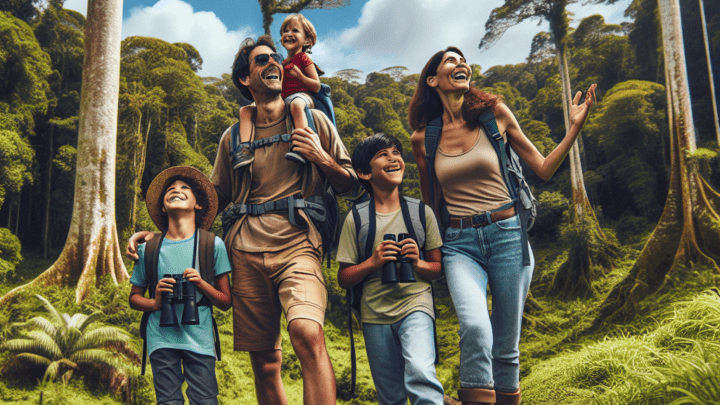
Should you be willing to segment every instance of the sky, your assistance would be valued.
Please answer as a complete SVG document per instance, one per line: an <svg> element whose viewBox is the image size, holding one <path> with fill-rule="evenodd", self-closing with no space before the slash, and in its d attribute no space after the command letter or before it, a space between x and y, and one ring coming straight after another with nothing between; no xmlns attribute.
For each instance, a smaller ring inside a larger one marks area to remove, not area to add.
<svg viewBox="0 0 720 405"><path fill-rule="evenodd" d="M521 63L529 55L532 38L539 32L549 30L546 21L530 20L511 28L490 48L482 51L477 47L485 33L484 25L492 10L502 5L505 0L351 0L350 6L326 10L308 10L302 12L315 26L319 41L312 50L311 59L330 76L341 69L357 69L363 71L363 76L393 66L405 66L409 73L419 73L433 53L452 45L462 50L469 63L481 65L483 72L492 66ZM155 37L170 42L188 42L198 50L204 61L199 76L220 77L222 73L229 73L232 62L241 41L248 37L256 37L263 33L261 12L258 0L124 0L122 37L135 36ZM617 24L630 20L623 15L631 0L620 0L612 5L597 5L585 4L581 0L567 8L573 13L571 26L575 28L582 18L596 14L602 15L607 23ZM66 0L64 6L86 15L87 0ZM286 15L278 13L271 28L273 39L278 40L280 25Z"/></svg>

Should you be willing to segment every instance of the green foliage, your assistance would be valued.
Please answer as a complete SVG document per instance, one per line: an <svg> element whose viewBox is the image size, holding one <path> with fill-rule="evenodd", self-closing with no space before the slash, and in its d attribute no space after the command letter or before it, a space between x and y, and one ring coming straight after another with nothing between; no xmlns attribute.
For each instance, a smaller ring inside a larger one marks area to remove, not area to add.
<svg viewBox="0 0 720 405"><path fill-rule="evenodd" d="M28 140L17 131L16 127L12 121L11 115L0 112L0 207L2 207L7 194L18 194L25 183L33 183L33 178L30 170L35 153L29 144Z"/></svg>
<svg viewBox="0 0 720 405"><path fill-rule="evenodd" d="M0 228L0 282L5 283L8 278L12 278L14 277L16 265L23 259L20 253L21 247L20 241L16 236L12 234L10 230L6 228Z"/></svg>
<svg viewBox="0 0 720 405"><path fill-rule="evenodd" d="M49 86L46 80L51 73L49 57L41 48L37 41L31 28L24 22L14 17L9 12L0 12L0 70L0 113L11 114L18 125L18 129L22 134L29 135L33 133L34 123L33 116L46 111L48 107L48 100Z"/></svg>
<svg viewBox="0 0 720 405"><path fill-rule="evenodd" d="M554 192L542 191L537 198L540 209L539 209L532 232L535 237L553 240L559 235L561 226L565 220L565 215L569 207L569 200L559 192Z"/></svg>
<svg viewBox="0 0 720 405"><path fill-rule="evenodd" d="M662 206L659 201L664 195L667 182L667 168L663 164L663 138L666 133L666 113L664 88L658 84L641 81L626 81L615 86L606 93L604 98L587 123L586 130L592 146L602 150L601 163L597 170L603 177L601 202L605 212L615 216L631 205L636 213L649 217L654 217Z"/></svg>
<svg viewBox="0 0 720 405"><path fill-rule="evenodd" d="M126 332L111 326L93 328L89 327L103 315L103 311L97 311L89 315L78 313L71 316L67 314L60 314L51 303L41 296L37 295L50 317L36 316L23 323L15 324L22 329L21 337L8 340L3 344L3 348L15 354L14 361L19 364L44 368L43 381L53 381L59 375L64 383L68 382L80 364L103 364L107 369L119 371L116 355L110 348L123 352L135 354L126 346L129 338Z"/></svg>

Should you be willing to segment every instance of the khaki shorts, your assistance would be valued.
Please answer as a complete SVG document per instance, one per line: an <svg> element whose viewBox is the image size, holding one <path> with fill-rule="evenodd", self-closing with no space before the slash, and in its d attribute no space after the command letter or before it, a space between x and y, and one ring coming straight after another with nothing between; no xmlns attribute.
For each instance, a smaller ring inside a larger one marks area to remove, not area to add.
<svg viewBox="0 0 720 405"><path fill-rule="evenodd" d="M288 324L296 319L308 319L323 325L327 301L327 291L322 273L320 252L306 240L297 245L277 252L245 252L233 248L231 260L232 270L232 290L234 351L280 350L280 320L281 312L285 313Z"/></svg>

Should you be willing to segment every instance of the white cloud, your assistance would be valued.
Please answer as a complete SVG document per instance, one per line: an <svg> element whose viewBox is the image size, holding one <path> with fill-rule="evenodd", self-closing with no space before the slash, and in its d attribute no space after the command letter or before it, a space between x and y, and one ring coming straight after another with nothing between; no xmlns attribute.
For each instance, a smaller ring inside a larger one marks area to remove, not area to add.
<svg viewBox="0 0 720 405"><path fill-rule="evenodd" d="M235 55L242 40L247 37L253 35L252 28L244 28L234 31L230 31L213 12L194 11L191 5L181 0L161 0L151 7L135 8L130 11L130 17L123 21L122 34L123 39L129 36L144 36L158 38L171 43L178 42L185 42L194 46L199 52L203 60L202 70L197 73L202 76L211 76L220 77L222 73L229 73Z"/></svg>
<svg viewBox="0 0 720 405"><path fill-rule="evenodd" d="M328 73L347 68L361 69L365 74L398 64L408 68L409 72L418 73L433 53L452 45L461 49L470 63L479 64L484 70L496 65L513 64L523 62L529 53L532 39L536 33L548 30L548 25L543 20L538 27L539 20L526 21L508 30L493 47L483 52L477 48L485 32L484 25L493 8L500 7L504 1L450 0L369 0L363 8L362 15L356 25L339 32L320 35L320 42L314 50L314 60ZM571 25L575 27L581 18L599 13L605 16L607 22L617 23L623 19L622 14L630 0L622 0L611 6L582 6L578 3L568 9L576 14Z"/></svg>
<svg viewBox="0 0 720 405"><path fill-rule="evenodd" d="M63 3L63 8L67 9L71 9L77 11L83 15L86 16L87 10L87 0L65 0L64 5Z"/></svg>

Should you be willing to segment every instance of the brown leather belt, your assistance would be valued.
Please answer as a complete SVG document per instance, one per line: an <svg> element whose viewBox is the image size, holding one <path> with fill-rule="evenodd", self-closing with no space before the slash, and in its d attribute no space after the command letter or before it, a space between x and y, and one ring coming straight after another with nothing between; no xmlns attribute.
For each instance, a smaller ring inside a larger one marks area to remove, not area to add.
<svg viewBox="0 0 720 405"><path fill-rule="evenodd" d="M487 211L470 217L450 217L450 227L459 229L483 227L499 221L513 217L515 214L515 208L513 207L508 208L508 209L490 214L490 221L488 221Z"/></svg>

